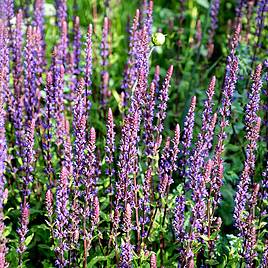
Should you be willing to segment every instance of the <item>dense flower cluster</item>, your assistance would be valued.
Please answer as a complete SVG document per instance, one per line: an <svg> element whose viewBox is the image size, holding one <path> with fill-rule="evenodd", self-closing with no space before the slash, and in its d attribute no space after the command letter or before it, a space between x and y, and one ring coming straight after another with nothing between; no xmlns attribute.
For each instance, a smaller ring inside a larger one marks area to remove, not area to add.
<svg viewBox="0 0 268 268"><path fill-rule="evenodd" d="M99 5L93 0L93 22L85 29L84 20L76 14L77 4L74 0L73 13L69 13L67 0L55 0L56 16L49 23L45 16L46 4L44 0L35 0L33 5L18 8L16 1L9 0L0 2L0 267L26 267L31 256L45 249L47 258L43 263L44 267L105 267L211 267L215 265L229 266L237 262L242 267L268 267L267 211L268 199L268 165L264 142L267 138L267 92L267 60L262 64L256 56L262 48L261 42L265 28L268 1L260 0L257 4L238 1L224 69L215 64L200 81L208 83L206 91L196 84L194 67L189 82L180 84L180 69L188 69L188 63L182 64L180 56L188 61L197 48L195 65L203 57L208 64L214 55L215 36L219 23L221 0L212 0L210 7L210 24L208 33L203 32L203 20L195 6L191 15L191 29L184 37L177 40L179 51L178 60L169 59L168 68L154 64L153 56L165 49L165 41L169 47L174 35L166 36L162 30L153 35L153 0L142 0L129 27L129 40L127 58L122 77L115 77L112 64L119 59L114 54L112 0ZM243 36L254 55L249 67L243 65ZM178 34L182 33L187 4L180 0ZM189 85L187 105L176 103L184 94L175 94L176 100L169 95ZM244 21L250 24L253 14L256 18L254 47L250 47L250 32ZM50 26L57 35L51 48L46 37ZM184 39L189 40L191 52L184 53L180 48ZM229 197L229 211L234 222L228 222L225 217L226 201ZM183 124L177 119L178 110L185 105ZM241 151L239 160L232 156L233 151ZM106 14L99 18L99 8L105 8ZM177 29L173 24L171 20L169 27ZM191 30L195 24L196 34ZM225 229L232 230L225 235ZM194 40L198 45L192 47ZM251 14L244 14L249 9Z"/></svg>

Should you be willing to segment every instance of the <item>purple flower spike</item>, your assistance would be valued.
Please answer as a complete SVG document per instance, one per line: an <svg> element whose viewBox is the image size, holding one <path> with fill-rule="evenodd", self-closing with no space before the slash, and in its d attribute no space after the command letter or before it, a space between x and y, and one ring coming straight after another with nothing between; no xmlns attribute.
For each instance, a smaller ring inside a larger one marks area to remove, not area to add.
<svg viewBox="0 0 268 268"><path fill-rule="evenodd" d="M19 236L19 246L17 250L19 254L19 264L21 268L22 266L23 259L23 254L26 250L26 247L25 242L28 231L29 217L29 207L28 203L24 202L21 208L21 213L20 226L17 232Z"/></svg>
<svg viewBox="0 0 268 268"><path fill-rule="evenodd" d="M33 181L32 170L33 172L34 152L34 138L35 124L35 120L31 120L31 121L26 122L26 124L24 127L24 132L23 149L22 154L23 152L23 162L24 160L23 167L23 171L25 172L25 176L23 177L24 187L24 194L26 197L29 193L28 185Z"/></svg>
<svg viewBox="0 0 268 268"><path fill-rule="evenodd" d="M56 12L57 12L56 16L57 20L57 24L60 29L62 29L62 23L66 21L67 21L67 0L56 0Z"/></svg>
<svg viewBox="0 0 268 268"><path fill-rule="evenodd" d="M92 25L91 23L88 27L87 37L86 46L86 58L85 63L86 61L85 68L85 72L84 70L85 76L86 95L87 102L86 107L87 109L85 110L89 111L90 107L90 104L88 98L91 94L91 90L90 89L92 82L91 83L92 71L92 34L93 28L92 30Z"/></svg>
<svg viewBox="0 0 268 268"><path fill-rule="evenodd" d="M58 63L61 64L65 65L67 60L68 44L68 28L67 23L66 21L62 21L61 25L61 30L60 35L61 33L60 40L58 48L59 46L59 59L62 61Z"/></svg>
<svg viewBox="0 0 268 268"><path fill-rule="evenodd" d="M37 27L41 33L43 39L44 29L44 0L35 0L34 9L34 17L33 26Z"/></svg>
<svg viewBox="0 0 268 268"><path fill-rule="evenodd" d="M150 268L157 268L157 261L156 256L154 252L152 252L150 259Z"/></svg>
<svg viewBox="0 0 268 268"><path fill-rule="evenodd" d="M173 227L175 232L176 238L179 242L183 242L183 241L185 237L184 222L185 202L185 198L184 196L180 196L176 198L176 203L174 212L174 216Z"/></svg>
<svg viewBox="0 0 268 268"><path fill-rule="evenodd" d="M265 244L264 251L261 264L261 268L264 268L268 266L268 239L266 239Z"/></svg>
<svg viewBox="0 0 268 268"><path fill-rule="evenodd" d="M3 23L0 23L0 60L1 78L1 82L0 80L1 86L1 90L4 98L8 105L7 108L8 108L8 112L11 117L11 119L13 119L13 115L14 113L12 109L14 101L13 102L13 97L9 88L9 59L9 41L8 30L7 26Z"/></svg>
<svg viewBox="0 0 268 268"><path fill-rule="evenodd" d="M220 0L214 0L211 2L210 11L210 27L209 32L208 49L208 56L209 58L212 54L214 49L214 38L215 32L218 26L218 15L220 4Z"/></svg>
<svg viewBox="0 0 268 268"><path fill-rule="evenodd" d="M143 211L143 216L141 219L142 233L142 237L146 237L147 236L147 232L145 229L146 223L147 225L150 221L150 211L151 213L150 202L151 194L153 191L152 186L153 188L152 177L152 170L150 167L146 172L144 180L142 189L143 191L143 197L140 198L140 206Z"/></svg>
<svg viewBox="0 0 268 268"><path fill-rule="evenodd" d="M57 137L57 142L58 146L63 143L63 139L65 130L64 125L64 92L63 94L64 88L64 77L65 71L63 65L61 65L59 69L59 73L56 74L58 75L54 75L55 78L53 92L55 99L55 117L57 125L56 133Z"/></svg>
<svg viewBox="0 0 268 268"><path fill-rule="evenodd" d="M134 248L130 243L129 241L124 241L121 246L121 251L120 262L118 266L118 268L131 268L132 266L133 252L133 248Z"/></svg>
<svg viewBox="0 0 268 268"><path fill-rule="evenodd" d="M168 194L169 186L173 183L172 174L173 172L177 170L177 158L179 150L178 145L179 147L180 130L179 125L176 125L175 133L173 138L172 141L173 146L171 146L170 142L170 138L168 137L160 159L159 170L159 172L158 170L160 180L159 185L159 191L162 197L166 194Z"/></svg>
<svg viewBox="0 0 268 268"><path fill-rule="evenodd" d="M258 109L259 111L260 93L262 85L261 76L262 66L260 63L256 68L255 72L252 78L253 82L252 87L251 85L251 90L248 97L249 99L248 103L247 103L245 111L246 115L245 116L245 120L246 130L248 134L247 139L251 135L250 131L252 127L256 122L258 116L257 115Z"/></svg>
<svg viewBox="0 0 268 268"><path fill-rule="evenodd" d="M195 115L196 99L196 97L194 96L191 101L190 107L184 122L184 129L181 143L182 145L181 153L185 156L188 156L189 154L189 149L191 145L193 136L193 131Z"/></svg>
<svg viewBox="0 0 268 268"><path fill-rule="evenodd" d="M129 203L127 203L125 208L123 220L124 224L124 232L128 233L127 234L128 237L129 235L130 230L131 232L132 226L132 220L131 222L132 211L131 207Z"/></svg>
<svg viewBox="0 0 268 268"><path fill-rule="evenodd" d="M4 174L5 170L5 162L7 158L7 149L5 133L5 111L3 107L3 96L0 96L0 267L6 268L9 266L8 265L5 259L8 250L6 246L6 239L4 235L5 228L4 219L4 215L3 210L4 202L7 197L7 188L5 191L5 184L6 182Z"/></svg>
<svg viewBox="0 0 268 268"><path fill-rule="evenodd" d="M231 40L230 45L231 50L230 55L233 56L236 48L237 48L238 45L240 40L241 28L242 27L240 23L238 23L235 29Z"/></svg>
<svg viewBox="0 0 268 268"><path fill-rule="evenodd" d="M100 48L101 50L101 63L102 67L101 78L102 82L101 83L101 100L102 104L106 105L109 97L110 97L111 93L109 90L109 77L108 68L109 60L108 62L109 54L109 45L108 41L109 27L109 21L107 17L105 17L104 20L102 35L102 39Z"/></svg>
<svg viewBox="0 0 268 268"><path fill-rule="evenodd" d="M51 190L52 189L48 189L46 193L45 199L46 209L48 214L48 218L50 218L51 219L53 215L53 194Z"/></svg>
<svg viewBox="0 0 268 268"><path fill-rule="evenodd" d="M258 39L256 45L258 47L260 47L261 43L260 44L260 39L262 32L263 29L265 24L265 19L268 8L268 1L266 0L261 0L257 2L258 7L256 21L256 29L255 36L259 38Z"/></svg>
<svg viewBox="0 0 268 268"><path fill-rule="evenodd" d="M235 204L234 215L235 225L239 230L242 238L246 229L245 222L246 222L244 213L247 208L246 206L249 200L250 196L249 189L251 181L251 176L253 175L255 166L255 151L257 147L257 143L259 136L260 127L261 121L258 117L256 124L252 126L252 128L247 132L249 143L246 149L246 158L243 171L242 172L241 177L235 199Z"/></svg>
<svg viewBox="0 0 268 268"><path fill-rule="evenodd" d="M1 192L0 199L0 213L2 213L4 198L5 178L4 174L5 170L5 162L7 159L7 147L5 133L5 119L6 113L3 106L4 105L3 100L3 98L0 94L0 194Z"/></svg>
<svg viewBox="0 0 268 268"><path fill-rule="evenodd" d="M98 224L100 215L100 213L99 200L97 196L95 196L93 202L93 206L92 221L93 226Z"/></svg>
<svg viewBox="0 0 268 268"><path fill-rule="evenodd" d="M108 113L107 125L106 126L107 130L107 134L105 150L106 154L105 160L108 167L107 168L106 173L110 178L110 186L109 193L111 194L113 193L112 178L115 172L113 165L114 161L115 143L115 134L114 130L115 124L114 126L113 116L111 108L109 108Z"/></svg>
<svg viewBox="0 0 268 268"><path fill-rule="evenodd" d="M147 17L145 21L145 24L147 29L148 37L148 41L150 41L152 33L153 17L153 1L149 1L149 3L148 7L146 11L147 15Z"/></svg>
<svg viewBox="0 0 268 268"><path fill-rule="evenodd" d="M131 88L132 88L136 81L138 77L137 63L138 51L138 32L139 24L140 12L137 8L136 12L130 32L129 49L128 54L128 58L126 66L124 73L124 77L122 83L122 89L125 90L125 98L128 100Z"/></svg>
<svg viewBox="0 0 268 268"><path fill-rule="evenodd" d="M154 118L155 102L155 84L156 83L152 82L150 88L149 94L146 97L145 103L144 120L144 130L145 128L144 138L146 147L145 152L147 156L152 156L154 152L154 148L155 144L154 139L154 127L153 122Z"/></svg>
<svg viewBox="0 0 268 268"><path fill-rule="evenodd" d="M260 93L262 85L261 78L261 74L262 66L261 64L256 67L255 73L252 78L253 82L251 88L248 98L249 98L248 104L246 106L245 112L246 138L249 142L246 148L246 158L240 182L238 186L238 190L235 199L235 204L234 215L235 225L239 230L242 237L247 229L245 225L245 217L244 212L247 208L246 206L249 200L250 196L249 190L251 181L251 177L254 173L255 167L255 159L256 161L255 152L257 147L257 143L259 136L261 121L257 114L259 109Z"/></svg>
<svg viewBox="0 0 268 268"><path fill-rule="evenodd" d="M22 50L23 36L22 31L23 17L22 10L19 10L19 11L16 16L16 27L14 31L13 32L13 36L12 40L13 42L12 46L13 48L13 59L14 65L13 69L14 89L15 96L17 101L21 94L22 80L23 71L22 66Z"/></svg>
<svg viewBox="0 0 268 268"><path fill-rule="evenodd" d="M196 146L193 151L189 159L190 166L189 170L190 184L192 189L195 189L199 188L199 184L202 181L201 170L200 170L204 163L206 157L208 157L209 151L212 145L212 141L213 137L215 124L216 124L217 114L212 114L213 103L212 99L213 99L216 78L213 76L210 82L208 89L206 93L207 94L207 98L204 103L204 109L202 115L202 122L201 133L198 134L198 138Z"/></svg>
<svg viewBox="0 0 268 268"><path fill-rule="evenodd" d="M155 68L154 78L152 82L153 82L155 87L155 91L158 95L159 89L160 73L160 68L158 64Z"/></svg>
<svg viewBox="0 0 268 268"><path fill-rule="evenodd" d="M55 101L53 92L53 88L52 83L53 85L53 80L52 73L48 72L46 80L46 105L45 122L43 123L44 127L44 145L43 143L44 151L44 156L46 164L46 173L48 174L50 182L50 185L52 185L52 174L53 172L51 160L52 159L51 152L51 141L52 135L51 122L53 114L53 109L55 105Z"/></svg>
<svg viewBox="0 0 268 268"><path fill-rule="evenodd" d="M156 128L156 130L159 134L160 135L164 127L163 126L164 119L166 118L166 113L168 97L168 90L170 86L170 82L173 71L173 65L171 65L168 70L160 91L158 97L159 103L157 107L158 109L156 116L158 120Z"/></svg>
<svg viewBox="0 0 268 268"><path fill-rule="evenodd" d="M75 100L73 111L74 117L73 123L75 138L75 174L74 174L76 186L77 185L79 184L79 177L82 175L84 167L84 152L86 141L86 126L85 105L84 83L84 81L85 80L81 79L78 84L76 91L76 95Z"/></svg>
<svg viewBox="0 0 268 268"><path fill-rule="evenodd" d="M23 17L22 10L19 10L16 16L16 26L13 32L12 42L13 53L12 57L13 63L13 69L14 91L14 107L15 105L14 114L14 124L16 139L16 144L18 147L18 155L21 156L22 148L23 121L23 99L22 95L23 81L23 76L22 55L22 51L23 51L22 47L23 39L22 29Z"/></svg>
<svg viewBox="0 0 268 268"><path fill-rule="evenodd" d="M266 161L266 166L264 171L263 171L261 184L262 186L262 192L260 196L264 202L266 201L267 203L268 199L268 161ZM266 207L262 213L263 215L267 214L267 209Z"/></svg>
<svg viewBox="0 0 268 268"><path fill-rule="evenodd" d="M58 244L56 248L55 247L55 251L57 258L56 263L55 263L57 267L66 267L67 261L64 256L64 254L67 249L67 243L69 215L68 205L69 189L68 191L69 180L70 174L67 168L63 166L61 171L60 178L59 182L57 186L56 197L56 208L55 212L56 216L54 233L54 237L58 240Z"/></svg>
<svg viewBox="0 0 268 268"><path fill-rule="evenodd" d="M83 183L86 189L85 190L85 197L86 203L85 210L85 214L88 218L89 217L91 213L92 217L94 213L90 211L90 204L92 204L95 197L97 193L96 184L96 158L95 154L96 144L96 133L94 128L91 128L90 131L89 139L88 143L86 147L87 154L85 157L85 163L84 178Z"/></svg>
<svg viewBox="0 0 268 268"><path fill-rule="evenodd" d="M79 67L80 62L81 46L81 36L80 25L80 21L79 17L76 16L75 18L73 32L74 30L74 36L73 49L74 61L75 71L75 75L79 75L80 73L80 65Z"/></svg>
<svg viewBox="0 0 268 268"><path fill-rule="evenodd" d="M37 49L35 37L35 29L30 26L29 26L27 30L27 34L26 45L24 51L24 55L25 59L24 61L25 71L24 84L25 92L24 103L27 116L27 119L30 120L34 117L36 110L38 100L37 99L37 88L38 84L37 77L37 59L36 55L37 53Z"/></svg>

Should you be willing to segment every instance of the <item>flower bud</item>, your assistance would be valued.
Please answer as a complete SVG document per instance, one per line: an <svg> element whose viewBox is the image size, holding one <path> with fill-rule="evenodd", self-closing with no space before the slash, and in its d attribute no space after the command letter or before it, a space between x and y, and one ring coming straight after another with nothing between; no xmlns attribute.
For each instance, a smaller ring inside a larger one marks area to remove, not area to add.
<svg viewBox="0 0 268 268"><path fill-rule="evenodd" d="M162 46L165 42L165 35L159 32L154 34L153 33L152 40L153 44L156 46Z"/></svg>

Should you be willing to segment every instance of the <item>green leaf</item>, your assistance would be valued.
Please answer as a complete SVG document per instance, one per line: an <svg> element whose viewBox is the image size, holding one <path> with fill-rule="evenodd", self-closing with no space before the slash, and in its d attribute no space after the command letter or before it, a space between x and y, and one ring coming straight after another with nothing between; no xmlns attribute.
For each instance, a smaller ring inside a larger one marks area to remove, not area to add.
<svg viewBox="0 0 268 268"><path fill-rule="evenodd" d="M88 267L93 267L96 263L104 261L107 261L108 258L113 258L115 254L113 250L110 255L106 256L97 256L92 259L91 260L88 264Z"/></svg>
<svg viewBox="0 0 268 268"><path fill-rule="evenodd" d="M32 240L34 236L34 233L32 233L32 234L28 236L25 240L25 245L28 246Z"/></svg>
<svg viewBox="0 0 268 268"><path fill-rule="evenodd" d="M206 0L196 0L197 4L198 4L203 7L207 9L209 8L209 2Z"/></svg>

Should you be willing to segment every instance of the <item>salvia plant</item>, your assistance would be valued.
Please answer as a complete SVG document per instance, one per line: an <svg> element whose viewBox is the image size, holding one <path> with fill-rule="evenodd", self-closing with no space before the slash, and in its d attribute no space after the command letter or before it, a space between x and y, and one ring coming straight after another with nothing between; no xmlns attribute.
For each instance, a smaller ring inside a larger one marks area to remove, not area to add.
<svg viewBox="0 0 268 268"><path fill-rule="evenodd" d="M150 0L132 1L117 0L105 1L59 0L53 1L37 0L13 1L0 1L0 268L15 267L120 267L190 267L268 267L268 57L268 0L228 1L155 1Z"/></svg>

